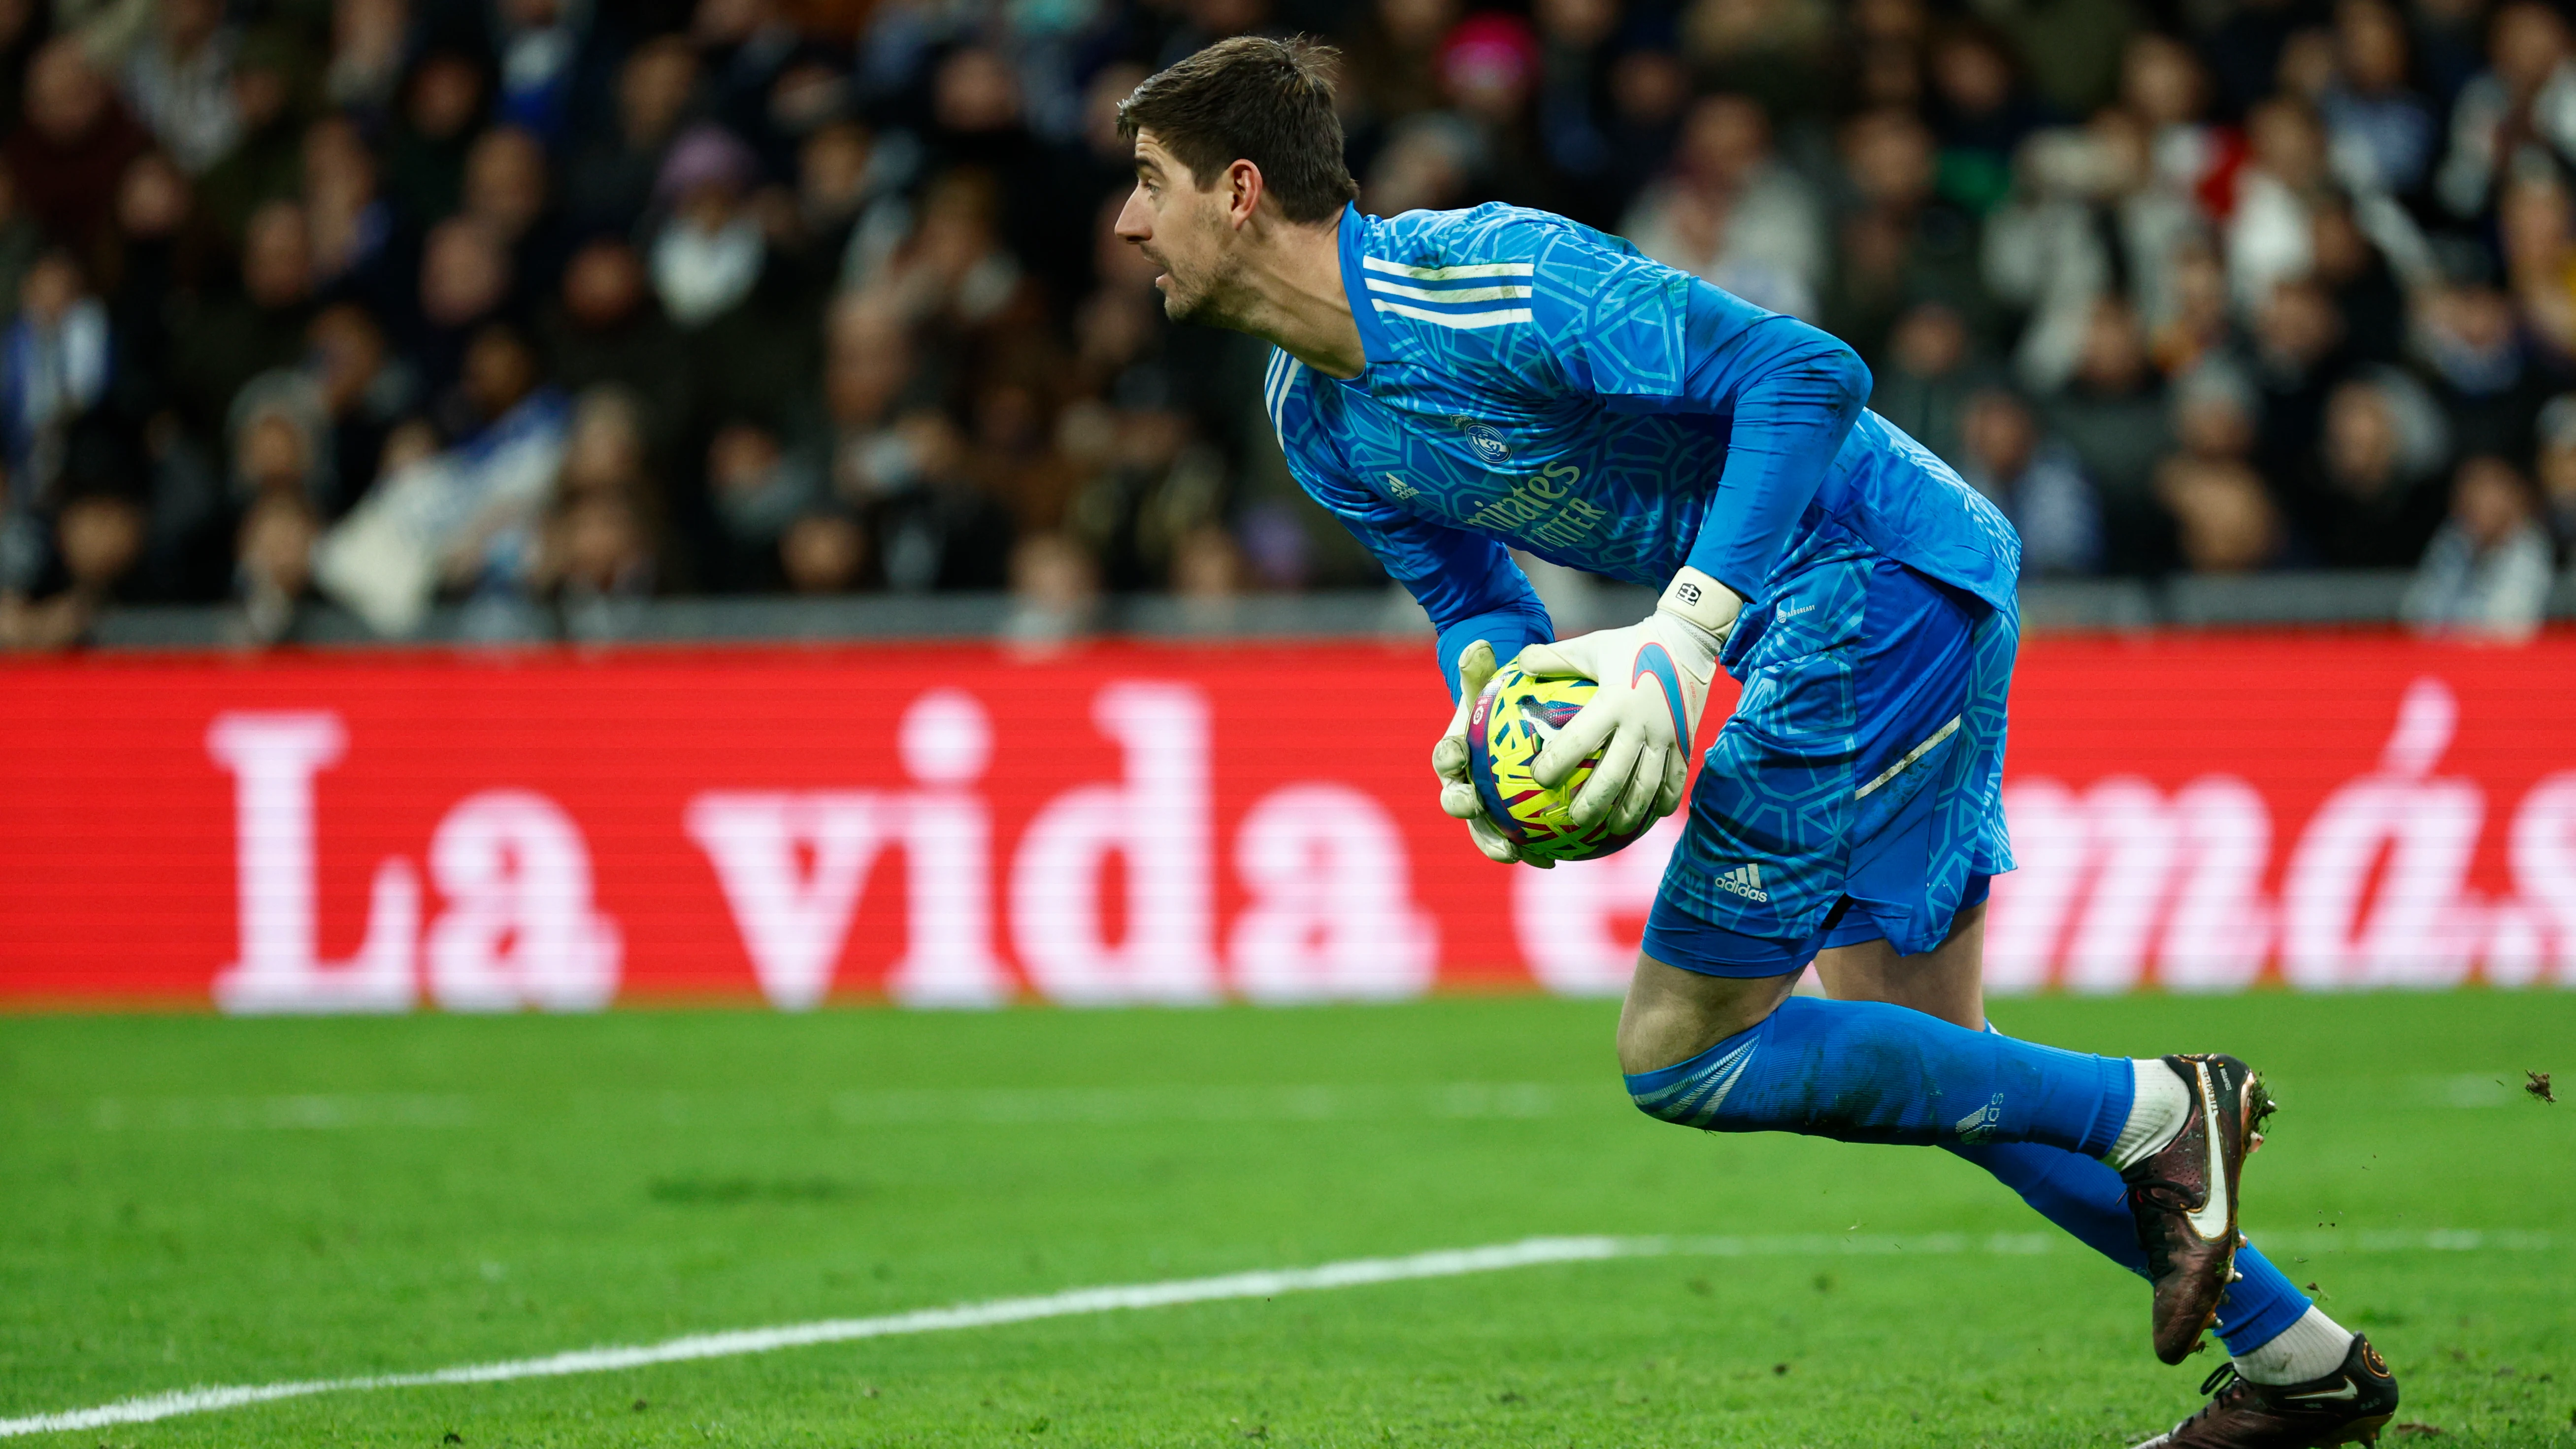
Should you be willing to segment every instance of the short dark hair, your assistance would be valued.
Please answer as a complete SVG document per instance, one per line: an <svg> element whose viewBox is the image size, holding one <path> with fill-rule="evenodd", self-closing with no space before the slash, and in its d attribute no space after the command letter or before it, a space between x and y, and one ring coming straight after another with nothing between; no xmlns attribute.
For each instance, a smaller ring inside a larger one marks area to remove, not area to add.
<svg viewBox="0 0 2576 1449"><path fill-rule="evenodd" d="M1286 219L1307 225L1329 221L1359 192L1344 158L1344 135L1334 105L1330 68L1338 56L1332 48L1302 36L1283 41L1242 35L1210 46L1147 78L1119 107L1119 134L1130 139L1146 129L1190 171L1203 191L1237 158L1253 162Z"/></svg>

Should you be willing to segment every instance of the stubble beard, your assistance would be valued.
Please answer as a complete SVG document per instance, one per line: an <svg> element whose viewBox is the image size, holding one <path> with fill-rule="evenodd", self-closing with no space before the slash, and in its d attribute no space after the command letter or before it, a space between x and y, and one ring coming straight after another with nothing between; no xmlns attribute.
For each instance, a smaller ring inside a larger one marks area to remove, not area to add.
<svg viewBox="0 0 2576 1449"><path fill-rule="evenodd" d="M1165 311L1169 320L1241 331L1242 301L1248 290L1240 283L1245 269L1241 260L1233 255L1222 255L1194 283L1186 283L1179 272L1167 267L1171 282L1165 293Z"/></svg>

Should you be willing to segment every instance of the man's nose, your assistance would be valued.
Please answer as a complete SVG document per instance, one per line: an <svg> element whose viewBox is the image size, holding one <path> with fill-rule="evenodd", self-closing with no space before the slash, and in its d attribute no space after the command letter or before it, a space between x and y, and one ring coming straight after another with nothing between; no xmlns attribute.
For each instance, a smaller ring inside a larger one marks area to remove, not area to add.
<svg viewBox="0 0 2576 1449"><path fill-rule="evenodd" d="M1112 229L1120 238L1131 243L1140 243L1151 234L1149 214L1141 203L1141 190L1131 192Z"/></svg>

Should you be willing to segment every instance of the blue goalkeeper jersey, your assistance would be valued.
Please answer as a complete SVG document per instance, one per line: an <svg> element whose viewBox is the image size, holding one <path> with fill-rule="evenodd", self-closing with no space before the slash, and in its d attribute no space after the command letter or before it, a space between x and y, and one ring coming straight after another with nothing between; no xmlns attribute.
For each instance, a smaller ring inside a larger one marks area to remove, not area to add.
<svg viewBox="0 0 2576 1449"><path fill-rule="evenodd" d="M1367 365L1356 379L1334 380L1273 349L1265 400L1291 471L1308 493L1343 521L1424 606L1442 635L1440 659L1454 691L1456 653L1482 637L1506 660L1524 643L1551 637L1546 614L1507 548L1658 590L1686 563L1728 583L1757 612L1781 582L1811 560L1874 551L2011 611L2020 543L2000 513L1929 452L1863 407L1870 376L1852 349L1820 330L1753 305L1638 253L1629 243L1540 210L1494 205L1377 219L1347 207L1338 229L1342 279L1359 327Z"/></svg>

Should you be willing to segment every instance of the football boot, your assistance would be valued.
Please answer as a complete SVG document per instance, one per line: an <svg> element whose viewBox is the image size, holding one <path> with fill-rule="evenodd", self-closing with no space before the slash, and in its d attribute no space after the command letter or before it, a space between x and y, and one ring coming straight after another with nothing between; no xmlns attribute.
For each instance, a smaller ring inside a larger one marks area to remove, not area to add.
<svg viewBox="0 0 2576 1449"><path fill-rule="evenodd" d="M2166 1364L2178 1364L2191 1352L2212 1322L2233 1273L2233 1256L2239 1241L2237 1221L2240 1173L2245 1156L2262 1144L2261 1126L2274 1107L2260 1076L2235 1058L2219 1055L2178 1055L2161 1060L2183 1080L2191 1099L2191 1115L2167 1146L2138 1160L2121 1173L2153 1289L2151 1328L2156 1354Z"/></svg>
<svg viewBox="0 0 2576 1449"><path fill-rule="evenodd" d="M2171 1430L2138 1444L2134 1449L2324 1449L2325 1445L2374 1444L2399 1405L2399 1389L2383 1357L2361 1336L2356 1334L2342 1365L2333 1373L2305 1382L2282 1385L2259 1384L2240 1376L2232 1364L2221 1365L2201 1386L2211 1401Z"/></svg>

